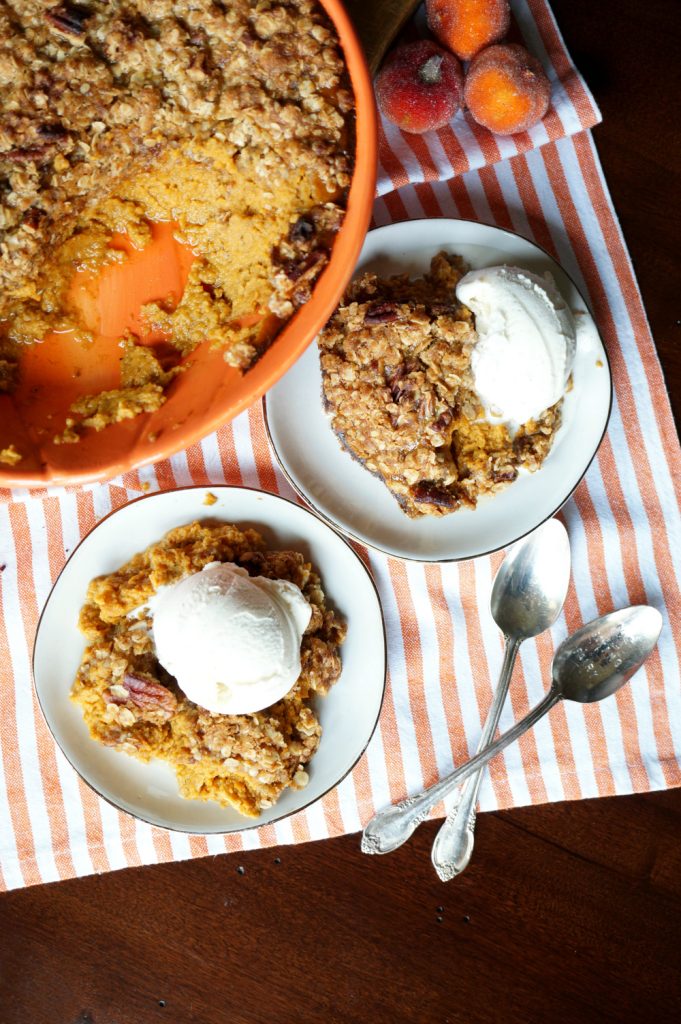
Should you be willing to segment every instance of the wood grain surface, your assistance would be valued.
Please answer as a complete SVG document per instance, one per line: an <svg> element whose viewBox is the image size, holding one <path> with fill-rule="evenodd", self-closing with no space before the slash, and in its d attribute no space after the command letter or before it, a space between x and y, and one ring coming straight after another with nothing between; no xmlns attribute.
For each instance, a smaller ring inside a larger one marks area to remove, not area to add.
<svg viewBox="0 0 681 1024"><path fill-rule="evenodd" d="M472 866L456 881L445 886L436 879L428 858L437 825L426 824L406 847L383 859L361 856L356 835L326 842L125 871L14 892L0 897L0 1024L400 1024L601 1024L659 1024L681 1020L681 790L647 795L520 809L480 817ZM681 412L681 315L678 274L680 173L678 0L554 0L553 7L571 52L593 90L605 117L595 136L636 269L678 417Z"/></svg>

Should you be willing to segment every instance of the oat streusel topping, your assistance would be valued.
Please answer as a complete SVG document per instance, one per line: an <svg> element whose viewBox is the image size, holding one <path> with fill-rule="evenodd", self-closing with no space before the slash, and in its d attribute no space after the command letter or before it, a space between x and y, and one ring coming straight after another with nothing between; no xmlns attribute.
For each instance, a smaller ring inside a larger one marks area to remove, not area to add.
<svg viewBox="0 0 681 1024"><path fill-rule="evenodd" d="M523 425L512 438L506 426L487 422L471 383L470 356L476 337L472 312L456 301L455 286L465 270L460 260L441 252L432 259L430 273L412 281L405 275L384 280L369 272L351 284L339 308L319 338L324 400L334 429L345 449L385 483L408 516L445 515L463 506L474 507L479 496L496 491L516 479L520 467L536 470L549 452L560 418L560 402L536 420Z"/></svg>
<svg viewBox="0 0 681 1024"><path fill-rule="evenodd" d="M352 164L353 100L335 30L316 0L232 0L228 5L208 0L91 0L54 4L37 0L0 1L0 391L13 389L22 345L40 340L50 328L75 328L89 342L92 328L75 309L68 289L75 269L97 272L103 265L126 259L125 251L110 245L113 233L123 233L138 249L150 241L151 222L174 221L178 238L196 254L183 295L161 296L144 310L149 330L165 330L182 356L206 338L224 347L226 361L243 370L251 366L294 310L308 299L341 223Z"/></svg>
<svg viewBox="0 0 681 1024"><path fill-rule="evenodd" d="M146 761L157 757L171 762L176 772L181 794L188 798L217 801L251 817L274 804L285 788L303 789L308 780L307 767L321 739L321 727L312 704L315 695L325 695L342 671L339 650L345 636L345 626L327 606L319 577L299 552L268 550L262 537L254 529L240 529L233 525L196 522L173 530L115 572L92 581L78 622L88 642L72 691L72 699L80 705L93 739ZM247 569L251 575L286 580L298 585L313 611L301 645L301 675L287 695L271 707L250 715L213 714L188 700L155 657L149 613L133 614L162 586L174 583L214 561L233 562Z"/></svg>

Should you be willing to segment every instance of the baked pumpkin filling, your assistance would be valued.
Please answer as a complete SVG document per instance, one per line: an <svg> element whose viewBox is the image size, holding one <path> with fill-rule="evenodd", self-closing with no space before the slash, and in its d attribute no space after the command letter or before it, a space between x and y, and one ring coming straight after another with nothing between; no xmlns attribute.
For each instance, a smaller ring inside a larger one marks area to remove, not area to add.
<svg viewBox="0 0 681 1024"><path fill-rule="evenodd" d="M155 224L170 224L186 255L183 279L142 305L135 329L121 334L121 387L101 394L82 396L58 441L76 441L82 431L159 407L180 364L204 340L221 347L227 363L243 372L253 365L297 308L305 302L325 265L342 218L352 168L353 101L335 31L316 0L237 0L226 6L206 0L94 0L86 4L62 3L49 9L35 0L16 0L0 7L0 92L3 112L0 145L0 390L12 391L21 375L22 353L51 332L74 332L83 345L96 344L99 324L78 299L74 279L94 287L107 267L122 263L151 242ZM167 339L176 359L142 358L130 374L131 352L149 337Z"/></svg>

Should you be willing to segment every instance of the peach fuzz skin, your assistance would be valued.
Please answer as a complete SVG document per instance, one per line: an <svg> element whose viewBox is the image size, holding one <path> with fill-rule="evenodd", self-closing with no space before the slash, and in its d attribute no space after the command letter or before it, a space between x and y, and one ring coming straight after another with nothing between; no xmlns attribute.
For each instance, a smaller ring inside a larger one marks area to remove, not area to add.
<svg viewBox="0 0 681 1024"><path fill-rule="evenodd" d="M376 79L376 93L378 104L385 117L404 131L415 134L437 129L450 122L460 108L463 91L463 73L456 57L429 40L419 40L396 49Z"/></svg>
<svg viewBox="0 0 681 1024"><path fill-rule="evenodd" d="M549 107L551 92L551 86L540 62L521 46L514 44L501 44L484 49L473 61L467 71L464 90L465 103L473 118L480 124L499 135L509 135L528 130L544 117Z"/></svg>
<svg viewBox="0 0 681 1024"><path fill-rule="evenodd" d="M510 27L510 8L508 0L426 0L426 9L428 26L439 42L453 52L460 60L469 61L484 48L503 39Z"/></svg>

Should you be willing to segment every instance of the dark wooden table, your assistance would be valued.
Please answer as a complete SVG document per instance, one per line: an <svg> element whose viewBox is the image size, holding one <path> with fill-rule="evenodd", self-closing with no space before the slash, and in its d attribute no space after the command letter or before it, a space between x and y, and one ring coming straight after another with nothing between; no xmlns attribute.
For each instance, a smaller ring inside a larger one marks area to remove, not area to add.
<svg viewBox="0 0 681 1024"><path fill-rule="evenodd" d="M407 847L386 858L361 857L356 836L296 847L130 870L14 892L0 898L0 1024L285 1024L413 1022L420 1024L587 1024L605 1021L644 1024L681 1020L681 791L541 807L480 816L474 860L465 874L446 887L437 880L428 860L436 824L425 825ZM679 0L554 0L553 6L569 46L605 114L595 136L637 272L678 416L681 411L681 311L678 274L679 224Z"/></svg>

